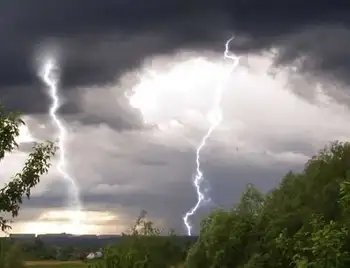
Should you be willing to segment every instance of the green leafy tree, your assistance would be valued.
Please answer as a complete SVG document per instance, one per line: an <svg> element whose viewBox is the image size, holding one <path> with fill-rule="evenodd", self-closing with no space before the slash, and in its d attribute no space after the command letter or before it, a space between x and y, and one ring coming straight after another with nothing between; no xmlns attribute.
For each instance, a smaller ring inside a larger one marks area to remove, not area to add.
<svg viewBox="0 0 350 268"><path fill-rule="evenodd" d="M313 267L336 268L350 267L349 255L350 249L349 229L350 219L350 143L333 142L322 150L307 162L301 173L288 172L282 180L279 186L264 196L251 185L248 186L240 201L231 211L217 210L201 223L200 238L188 252L186 264L188 268L215 268L234 267L245 268L252 267L297 268Z"/></svg>
<svg viewBox="0 0 350 268"><path fill-rule="evenodd" d="M284 177L280 185L270 193L266 199L261 221L258 227L263 234L260 238L261 248L259 254L266 256L266 267L295 267L296 263L301 267L315 267L310 265L319 264L318 257L309 250L302 253L297 251L297 249L316 247L320 250L322 243L330 245L330 236L337 236L339 231L344 238L338 253L344 257L341 262L345 262L345 257L349 249L349 241L345 232L348 228L349 213L345 211L349 200L347 195L349 192L346 183L349 177L349 170L350 148L349 143L334 142L322 150L305 164L304 170L298 174L290 172ZM330 230L326 228L333 230L325 238L318 240L314 237L320 237L322 233ZM323 222L331 224L315 225L315 218L321 217ZM329 261L326 267L332 267Z"/></svg>
<svg viewBox="0 0 350 268"><path fill-rule="evenodd" d="M18 243L14 243L6 253L5 255L4 262L4 268L24 268L25 266L20 245Z"/></svg>
<svg viewBox="0 0 350 268"><path fill-rule="evenodd" d="M6 257L6 253L8 252L11 247L13 243L7 239L3 237L1 238L0 239L0 268L4 268L5 266Z"/></svg>
<svg viewBox="0 0 350 268"><path fill-rule="evenodd" d="M257 225L263 207L264 197L253 185L249 184L241 197L240 201L234 209L230 211L220 210L216 210L211 213L207 219L203 220L201 227L199 239L194 246L189 252L186 263L187 267L191 268L208 267L213 268L238 267L248 261L251 249L250 241L254 238L255 233L254 230Z"/></svg>
<svg viewBox="0 0 350 268"><path fill-rule="evenodd" d="M29 198L33 187L39 183L41 175L46 174L50 166L50 158L54 155L56 148L53 143L49 142L36 144L33 149L23 167L4 187L0 189L0 212L5 213L10 213L12 217L16 217L18 215L23 196L27 196ZM0 106L0 162L8 153L12 152L19 147L15 139L19 136L20 126L25 124L18 113L8 113ZM0 216L0 226L3 232L10 228L9 224L9 220L4 217L6 216Z"/></svg>
<svg viewBox="0 0 350 268"><path fill-rule="evenodd" d="M325 222L322 216L315 215L310 223L311 231L305 231L303 227L294 237L295 243L295 254L293 259L296 264L300 266L301 262L306 267L348 267L349 254L345 247L348 236L348 230L343 225L336 222L335 221Z"/></svg>

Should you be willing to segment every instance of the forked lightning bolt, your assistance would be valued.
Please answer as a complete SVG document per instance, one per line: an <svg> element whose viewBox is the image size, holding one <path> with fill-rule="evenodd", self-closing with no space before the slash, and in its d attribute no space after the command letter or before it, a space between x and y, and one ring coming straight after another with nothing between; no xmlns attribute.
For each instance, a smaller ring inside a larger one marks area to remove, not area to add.
<svg viewBox="0 0 350 268"><path fill-rule="evenodd" d="M210 137L212 133L221 122L222 118L221 103L224 91L223 85L225 80L224 78L219 84L215 92L215 96L214 100L213 105L209 113L209 117L210 127L205 135L202 139L196 151L196 174L193 183L197 193L197 202L195 206L188 211L183 218L184 223L186 227L188 235L190 236L192 227L189 221L189 217L193 216L201 204L205 197L201 190L201 183L204 179L203 174L201 170L200 155L202 150L205 146L208 138ZM225 45L224 58L234 61L227 75L227 79L237 66L238 66L240 57L230 54L229 46L234 37L232 37L227 41Z"/></svg>
<svg viewBox="0 0 350 268"><path fill-rule="evenodd" d="M58 66L54 58L47 58L44 63L40 71L39 75L47 87L48 92L47 92L52 101L49 112L50 118L57 128L57 134L59 153L59 159L57 167L58 171L67 182L71 185L70 192L70 199L69 209L76 212L74 213L69 213L71 218L71 223L73 228L73 232L79 231L80 227L80 221L81 203L80 198L79 189L74 179L67 170L66 156L65 141L66 143L67 132L64 126L57 115L57 112L61 105L58 90L59 83Z"/></svg>

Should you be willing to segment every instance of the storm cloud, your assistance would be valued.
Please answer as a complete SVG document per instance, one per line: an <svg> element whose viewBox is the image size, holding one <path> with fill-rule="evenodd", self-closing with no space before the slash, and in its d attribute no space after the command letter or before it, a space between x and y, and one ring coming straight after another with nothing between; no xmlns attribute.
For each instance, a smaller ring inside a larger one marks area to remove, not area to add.
<svg viewBox="0 0 350 268"><path fill-rule="evenodd" d="M3 101L9 107L19 108L13 101L14 96L21 94L22 98L31 99L27 103L30 107L22 104L21 109L25 112L46 112L46 105L35 102L43 93L37 80L32 59L43 49L54 46L62 55L62 81L64 89L69 90L84 86L103 85L116 81L122 73L140 65L144 58L158 54L172 53L180 49L207 49L221 51L223 42L233 34L237 37L231 48L238 52L261 51L276 48L275 63L285 65L301 60L300 71L307 72L325 73L343 82L348 82L348 64L350 35L348 30L349 20L347 9L335 3L331 5L328 1L318 1L317 5L304 1L277 1L273 0L257 1L234 1L222 0L214 1L154 0L145 2L140 0L124 1L103 1L87 0L74 2L34 0L30 2L18 1L2 1L1 6L1 24L0 33L4 39L0 46L0 61L4 67L0 73L0 84L3 89Z"/></svg>

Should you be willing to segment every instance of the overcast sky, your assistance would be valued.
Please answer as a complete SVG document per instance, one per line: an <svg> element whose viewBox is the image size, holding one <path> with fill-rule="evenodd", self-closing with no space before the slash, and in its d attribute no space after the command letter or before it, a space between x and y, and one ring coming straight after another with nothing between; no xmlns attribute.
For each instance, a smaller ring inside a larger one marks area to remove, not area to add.
<svg viewBox="0 0 350 268"><path fill-rule="evenodd" d="M64 102L60 114L69 134L67 142L69 169L79 187L84 206L83 231L93 233L113 233L125 231L142 209L148 210L150 217L166 228L174 228L181 233L185 233L182 217L196 202L196 195L191 183L195 169L195 150L209 126L207 114L210 110L217 85L221 82L225 93L222 105L223 121L210 138L202 156L202 167L207 181L204 186L212 201L201 208L192 220L198 233L198 220L215 206L231 207L236 201L247 183L253 183L265 192L273 188L289 170L300 170L307 159L329 142L335 140L346 140L350 134L349 88L350 26L350 12L345 7L327 5L325 1L318 1L316 6L309 1L245 0L128 0L77 0L73 1L45 0L5 0L0 2L0 32L2 39L0 46L0 101L7 109L23 111L27 127L22 130L20 150L8 156L0 168L0 181L5 182L21 168L34 140L55 139L55 128L47 114L50 102L43 84L37 76L37 58L43 53L54 52L60 63L61 84L60 93ZM14 224L13 232L69 232L69 214L65 212L71 186L56 171L57 159L53 159L53 165L49 173L36 188L30 201L26 201L20 216ZM231 43L230 50L241 57L240 65L227 80L222 81L223 74L229 70L231 62L223 58L224 44L234 34L236 38Z"/></svg>

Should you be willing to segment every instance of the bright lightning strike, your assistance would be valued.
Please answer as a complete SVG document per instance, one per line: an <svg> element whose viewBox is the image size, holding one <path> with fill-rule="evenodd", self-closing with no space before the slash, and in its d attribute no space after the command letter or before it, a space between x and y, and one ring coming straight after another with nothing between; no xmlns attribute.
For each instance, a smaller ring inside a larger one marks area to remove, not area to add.
<svg viewBox="0 0 350 268"><path fill-rule="evenodd" d="M49 115L52 121L57 127L57 133L58 145L60 152L59 157L59 161L57 167L58 171L67 182L71 185L70 191L70 195L71 203L68 205L77 213L70 213L71 219L72 228L71 232L79 233L81 229L80 222L80 214L82 207L81 205L79 189L73 177L69 173L67 169L66 156L65 143L67 136L67 132L64 126L57 115L57 112L61 105L60 99L58 94L59 78L58 71L59 71L57 63L54 58L47 58L44 62L39 73L40 77L47 87L48 91L48 94L52 101L49 112Z"/></svg>
<svg viewBox="0 0 350 268"><path fill-rule="evenodd" d="M221 122L222 120L222 116L221 103L224 91L223 84L226 79L223 79L216 89L215 94L213 105L208 115L208 119L211 125L204 137L202 139L196 151L196 174L193 183L195 187L197 195L197 202L194 207L187 212L183 218L184 223L186 227L188 235L190 236L192 227L189 221L189 217L193 216L201 204L205 197L201 190L200 185L204 178L201 170L200 155L202 150L205 146L208 138L210 137L212 133ZM227 75L227 79L238 65L240 57L230 54L229 45L234 38L234 36L227 41L225 45L224 58L234 61Z"/></svg>

